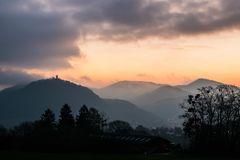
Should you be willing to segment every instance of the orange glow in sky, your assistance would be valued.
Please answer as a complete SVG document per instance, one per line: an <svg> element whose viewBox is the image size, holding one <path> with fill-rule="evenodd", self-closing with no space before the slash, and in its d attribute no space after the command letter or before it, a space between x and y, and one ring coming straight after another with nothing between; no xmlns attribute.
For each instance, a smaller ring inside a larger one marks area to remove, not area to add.
<svg viewBox="0 0 240 160"><path fill-rule="evenodd" d="M2 20L0 28L0 73L1 85L13 85L28 82L42 78L48 78L58 75L61 79L69 80L90 87L102 87L121 80L148 81L165 84L186 84L199 78L203 78L240 86L240 44L240 11L240 0L123 0L60 1L41 0L29 1L7 1L2 0L0 8Z"/></svg>
<svg viewBox="0 0 240 160"><path fill-rule="evenodd" d="M240 67L239 58L240 60L240 44L240 31L229 31L215 34L190 37L182 37L171 39L165 39L149 38L137 41L121 42L109 42L98 40L79 41L78 45L81 51L81 56L77 57L73 57L69 59L69 61L73 68L53 71L29 70L27 71L31 73L37 73L47 77L57 74L66 79L91 87L101 87L120 80L130 80L151 81L159 83L180 84L187 83L198 78L206 78L232 84L236 85L240 85L240 75L238 70Z"/></svg>

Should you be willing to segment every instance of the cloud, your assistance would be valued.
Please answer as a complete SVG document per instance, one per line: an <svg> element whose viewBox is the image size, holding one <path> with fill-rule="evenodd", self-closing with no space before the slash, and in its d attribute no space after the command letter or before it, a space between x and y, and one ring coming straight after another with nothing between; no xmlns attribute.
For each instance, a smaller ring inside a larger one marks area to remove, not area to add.
<svg viewBox="0 0 240 160"><path fill-rule="evenodd" d="M140 73L136 75L137 77L144 78L156 78L154 76L144 73Z"/></svg>
<svg viewBox="0 0 240 160"><path fill-rule="evenodd" d="M84 82L93 82L93 80L88 76L81 76L80 79Z"/></svg>
<svg viewBox="0 0 240 160"><path fill-rule="evenodd" d="M156 37L163 38L167 37L190 36L213 33L227 30L240 29L240 0L214 0L210 1L204 0L86 0L14 0L8 1L4 0L0 0L0 64L5 67L40 68L50 69L64 67L70 67L68 61L68 57L79 56L79 50L75 43L78 38L94 37L104 40L121 41L131 41L148 37Z"/></svg>
<svg viewBox="0 0 240 160"><path fill-rule="evenodd" d="M32 75L24 72L23 71L19 71L7 69L8 70L4 69L1 69L0 67L0 86L9 86L19 84L21 84L33 81L40 79L41 79L41 76L36 75Z"/></svg>
<svg viewBox="0 0 240 160"><path fill-rule="evenodd" d="M75 13L74 18L81 24L83 24L82 28L85 33L98 35L101 38L107 40L130 40L148 37L152 36L157 37L169 37L186 36L200 34L212 33L230 29L239 29L240 21L239 0L233 0L228 1L224 0L215 0L211 1L201 0L170 0L166 1L146 0L100 0L96 1L90 0L89 4L85 5L85 8ZM74 5L77 5L76 0ZM77 4L80 5L81 1Z"/></svg>
<svg viewBox="0 0 240 160"><path fill-rule="evenodd" d="M46 11L45 6L36 0L32 1L26 0L27 1L18 0L14 0L10 1L0 0L0 53L0 64L3 66L34 67L37 68L51 68L68 67L70 66L66 59L72 56L78 56L79 54L77 46L74 43L78 37L78 31L75 26L72 25L67 22L66 15L59 13L55 11Z"/></svg>

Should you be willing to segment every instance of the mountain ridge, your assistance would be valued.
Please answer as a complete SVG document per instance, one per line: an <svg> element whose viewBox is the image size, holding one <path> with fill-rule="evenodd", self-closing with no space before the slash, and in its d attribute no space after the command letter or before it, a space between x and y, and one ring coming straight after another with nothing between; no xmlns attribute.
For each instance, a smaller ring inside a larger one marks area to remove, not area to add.
<svg viewBox="0 0 240 160"><path fill-rule="evenodd" d="M53 78L54 79L48 79L35 81L28 84L22 87L18 88L9 88L4 91L0 92L0 107L2 111L0 114L0 124L7 125L11 126L24 121L29 121L38 119L45 109L48 108L52 109L56 114L56 118L63 104L68 103L72 108L74 115L76 115L81 106L85 104L89 107L93 107L104 113L108 116L110 120L116 120L118 119L127 121L133 125L143 124L144 125L153 127L152 121L159 121L154 125L161 125L162 122L159 117L156 116L152 113L150 113L139 108L135 105L129 102L122 100L111 100L111 101L101 98L88 88L71 82Z"/></svg>
<svg viewBox="0 0 240 160"><path fill-rule="evenodd" d="M191 82L191 83L184 85L172 86L168 85L160 87L153 91L144 94L129 101L148 111L156 114L163 119L171 124L180 125L183 121L178 117L183 114L183 110L181 109L180 104L183 103L184 99L186 99L188 95L197 93L199 87L200 88L206 86L210 86L215 87L218 85L224 84L223 83L211 80L201 78Z"/></svg>
<svg viewBox="0 0 240 160"><path fill-rule="evenodd" d="M105 98L120 99L128 100L138 95L144 94L144 93L152 91L158 87L164 85L162 84L158 84L153 82L137 81L130 81L124 80L126 81L121 81L114 83L102 88L98 89L94 89L94 92L97 94L101 97Z"/></svg>
<svg viewBox="0 0 240 160"><path fill-rule="evenodd" d="M177 87L168 85L165 85L158 88L151 92L146 93L137 97L136 97L130 101L137 105L142 106L150 105L151 104L163 99L171 98L175 98L182 97L184 95L190 94L189 93Z"/></svg>
<svg viewBox="0 0 240 160"><path fill-rule="evenodd" d="M201 78L197 79L193 81L186 85L181 85L175 86L184 90L195 94L199 88L210 86L215 87L219 85L222 85L223 83L213 80L211 80L204 78Z"/></svg>

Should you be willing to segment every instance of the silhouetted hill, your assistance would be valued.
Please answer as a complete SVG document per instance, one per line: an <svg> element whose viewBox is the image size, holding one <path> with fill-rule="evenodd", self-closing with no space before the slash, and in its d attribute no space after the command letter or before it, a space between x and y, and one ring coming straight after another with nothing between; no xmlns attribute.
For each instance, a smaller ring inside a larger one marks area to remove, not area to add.
<svg viewBox="0 0 240 160"><path fill-rule="evenodd" d="M115 83L103 88L99 89L94 89L94 92L98 94L100 96L104 98L122 99L127 100L128 100L143 94L154 90L160 86L162 86L161 84L157 84L152 82L136 81L120 81L116 83Z"/></svg>
<svg viewBox="0 0 240 160"><path fill-rule="evenodd" d="M90 107L94 107L99 110L106 113L107 116L111 119L118 119L119 117L123 120L128 121L133 125L137 124L141 124L143 119L147 119L146 120L150 126L152 120L159 121L158 117L145 111L140 109L134 105L126 101L112 100L106 100L102 99L97 95L89 89L83 86L79 85L66 81L60 79L52 78L53 79L42 80L36 81L24 86L14 87L7 89L3 90L0 94L0 124L11 126L19 123L23 121L26 121L38 119L45 109L49 107L56 113L58 113L63 104L67 103L71 106L74 113L76 114L81 106L85 104Z"/></svg>

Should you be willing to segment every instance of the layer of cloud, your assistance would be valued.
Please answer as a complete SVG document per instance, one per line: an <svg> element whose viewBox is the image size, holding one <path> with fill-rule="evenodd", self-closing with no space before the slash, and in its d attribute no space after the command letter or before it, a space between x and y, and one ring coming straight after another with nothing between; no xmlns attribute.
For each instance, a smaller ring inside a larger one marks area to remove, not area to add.
<svg viewBox="0 0 240 160"><path fill-rule="evenodd" d="M22 71L13 70L9 69L5 70L7 69L1 69L0 67L0 86L9 86L18 84L22 84L37 80L42 78L42 77L38 75L34 75L26 73Z"/></svg>
<svg viewBox="0 0 240 160"><path fill-rule="evenodd" d="M45 5L39 1L35 0L32 1L28 0L12 0L10 1L0 0L0 64L3 66L10 66L45 68L49 68L70 67L66 59L71 56L78 56L78 49L74 42L78 37L78 33L76 26L70 25L67 21L66 15L59 13L55 11L48 11Z"/></svg>
<svg viewBox="0 0 240 160"><path fill-rule="evenodd" d="M239 29L240 21L239 14L240 0L214 0L210 1L206 0L87 0L89 1L81 0L53 0L51 1L47 1L52 10L64 11L67 15L70 13L71 18L78 26L78 28L83 36L89 35L91 37L99 38L105 40L132 40L150 37L170 37L172 38L180 36L190 36L198 34L207 34L232 29Z"/></svg>
<svg viewBox="0 0 240 160"><path fill-rule="evenodd" d="M211 1L201 0L170 0L166 1L142 0L101 0L97 1L89 0L93 3L86 5L86 7L75 14L75 17L80 23L85 24L84 28L87 33L90 28L90 33L94 33L103 39L120 40L129 40L143 38L152 36L157 37L172 37L201 34L223 31L229 29L239 29L240 25L240 0L232 0L228 1L224 0L215 0ZM81 1L79 3L80 6Z"/></svg>
<svg viewBox="0 0 240 160"><path fill-rule="evenodd" d="M240 25L240 0L214 0L210 1L206 0L13 0L9 1L5 0L0 0L0 66L18 67L27 68L48 68L71 67L67 60L71 56L79 56L79 52L75 42L79 38L93 37L105 40L122 40L129 41L149 37L167 37L190 36L198 34L205 34L234 29L239 29Z"/></svg>

